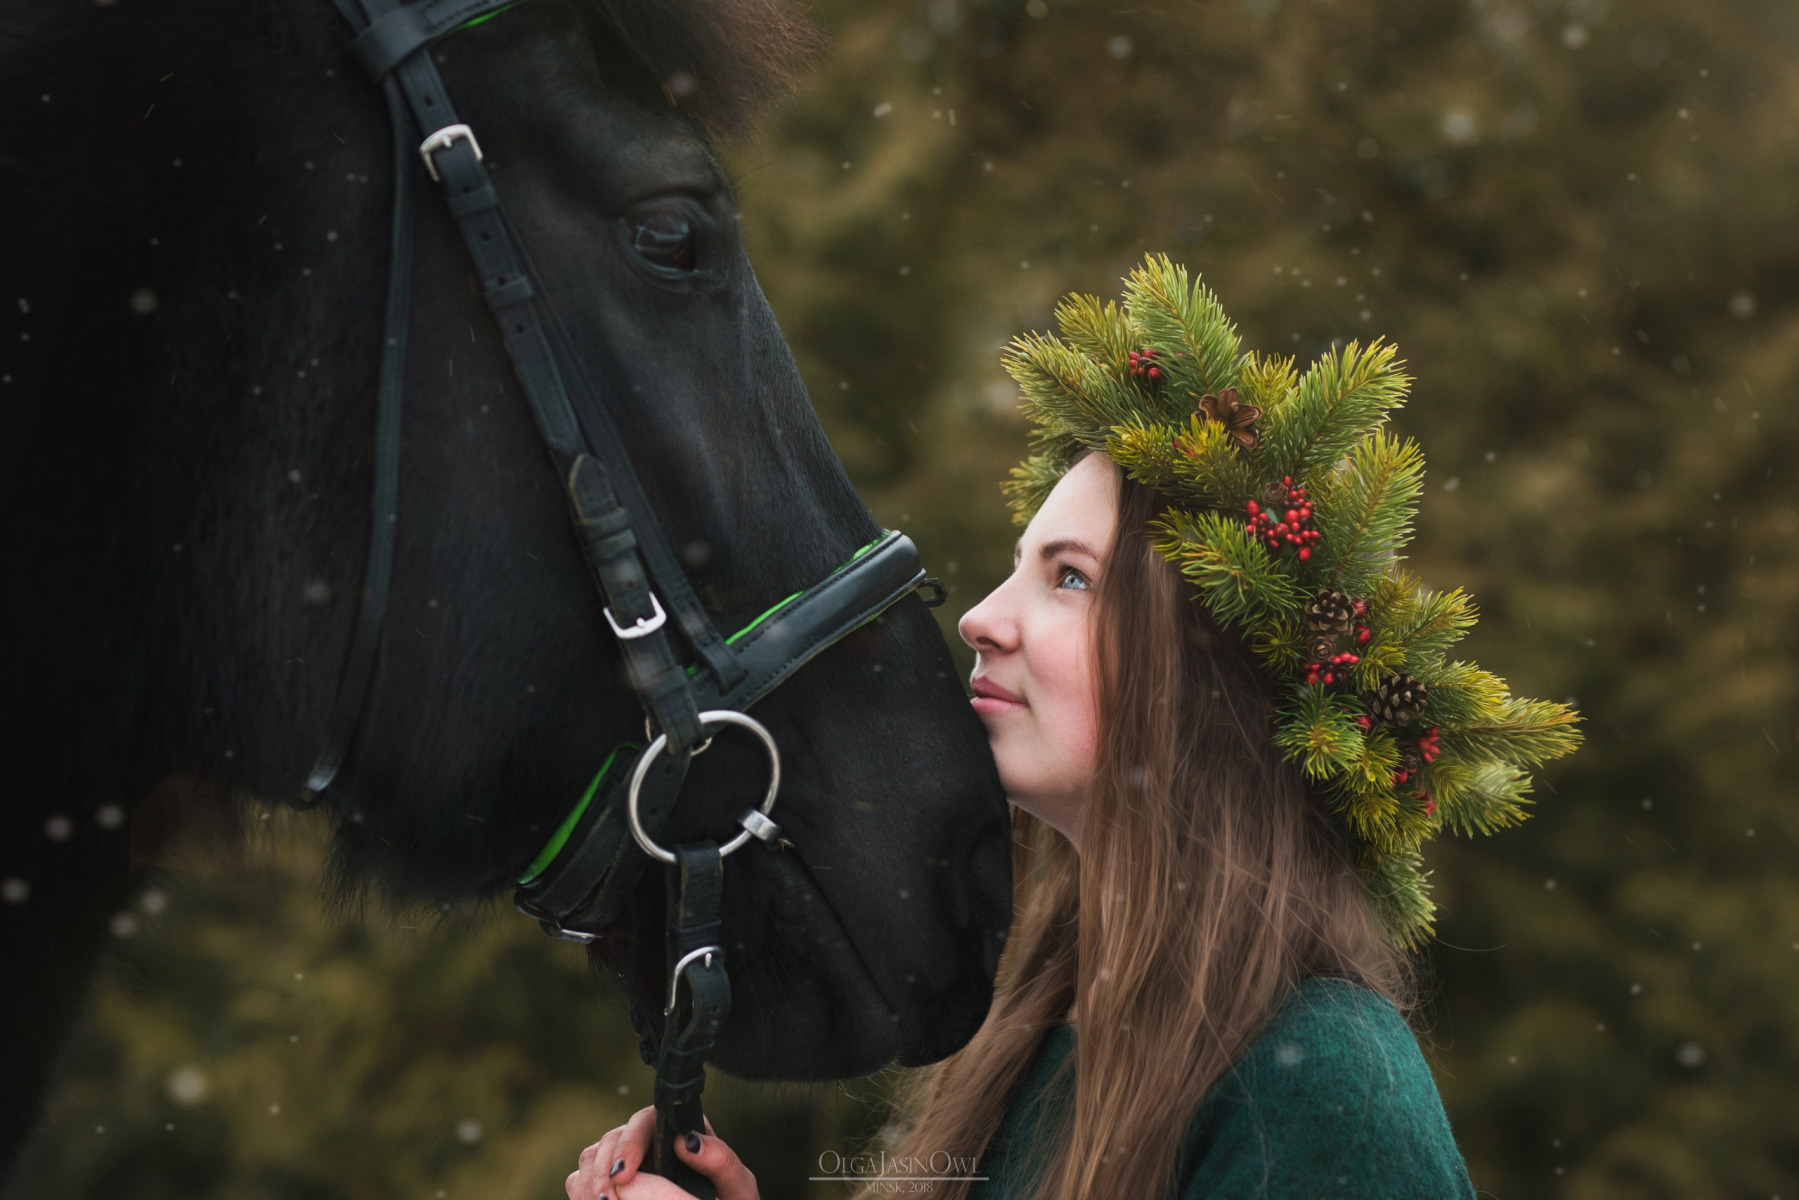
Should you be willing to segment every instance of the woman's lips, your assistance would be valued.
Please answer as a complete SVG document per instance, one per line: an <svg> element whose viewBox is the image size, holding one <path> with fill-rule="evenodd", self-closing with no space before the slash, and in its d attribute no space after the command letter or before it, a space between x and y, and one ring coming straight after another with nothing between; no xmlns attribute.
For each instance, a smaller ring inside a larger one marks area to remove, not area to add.
<svg viewBox="0 0 1799 1200"><path fill-rule="evenodd" d="M990 714L1024 709L1028 706L1021 696L995 684L983 677L976 677L970 681L974 696L970 704L977 713Z"/></svg>

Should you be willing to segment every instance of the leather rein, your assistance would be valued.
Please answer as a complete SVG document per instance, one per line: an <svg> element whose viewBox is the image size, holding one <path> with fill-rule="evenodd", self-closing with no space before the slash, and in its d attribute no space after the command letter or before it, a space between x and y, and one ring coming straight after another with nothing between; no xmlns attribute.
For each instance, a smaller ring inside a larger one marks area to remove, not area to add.
<svg viewBox="0 0 1799 1200"><path fill-rule="evenodd" d="M328 724L325 745L298 804L317 805L352 747L379 657L397 525L400 426L411 290L416 188L420 166L441 191L467 245L540 436L564 490L568 513L646 719L647 747L617 746L545 847L519 876L515 904L552 936L585 943L622 914L651 858L669 866L666 1007L655 1017L631 1011L645 1063L656 1066L657 1132L653 1168L698 1196L712 1198L711 1184L674 1155L676 1137L703 1130L704 1061L731 1008L719 911L724 857L752 839L779 845L780 827L769 817L780 783L780 754L773 736L745 711L824 649L924 585L942 602L942 585L925 577L911 539L890 530L822 581L784 601L742 630L724 637L699 601L658 524L605 401L588 376L492 184L474 130L459 121L427 48L444 35L510 7L520 0L332 0L356 35L349 52L384 92L393 136L393 197L389 275L377 400L372 522L362 598ZM761 804L740 815L734 837L664 848L659 842L692 758L727 724L744 728L760 742L770 758L770 781ZM636 761L628 773L614 764L633 751Z"/></svg>

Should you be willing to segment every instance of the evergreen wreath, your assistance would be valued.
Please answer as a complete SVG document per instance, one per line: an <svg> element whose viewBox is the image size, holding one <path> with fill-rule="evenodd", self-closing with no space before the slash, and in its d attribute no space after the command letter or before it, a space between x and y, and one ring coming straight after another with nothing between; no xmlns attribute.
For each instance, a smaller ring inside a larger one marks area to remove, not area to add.
<svg viewBox="0 0 1799 1200"><path fill-rule="evenodd" d="M1576 749L1578 715L1565 704L1512 697L1503 679L1447 654L1478 618L1466 593L1429 591L1399 566L1422 488L1424 461L1418 445L1384 428L1388 412L1405 402L1409 380L1389 343L1352 343L1327 353L1299 376L1291 358L1241 351L1238 335L1212 292L1165 256L1151 256L1127 278L1123 304L1070 294L1054 310L1061 336L1029 333L1009 344L1003 366L1022 389L1035 451L1004 486L1020 524L1028 521L1083 447L1104 452L1133 478L1167 496L1172 505L1155 526L1156 550L1177 565L1222 627L1238 632L1276 683L1273 739L1345 823L1359 850L1361 875L1392 942L1412 949L1432 933L1434 910L1419 848L1441 829L1471 835L1514 825L1527 815L1530 767Z"/></svg>

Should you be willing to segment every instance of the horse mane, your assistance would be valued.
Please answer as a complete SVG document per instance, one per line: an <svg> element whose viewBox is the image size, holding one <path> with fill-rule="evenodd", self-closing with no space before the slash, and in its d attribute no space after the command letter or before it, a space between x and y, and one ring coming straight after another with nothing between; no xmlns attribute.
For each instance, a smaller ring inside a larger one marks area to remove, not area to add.
<svg viewBox="0 0 1799 1200"><path fill-rule="evenodd" d="M820 30L783 0L588 0L602 21L616 34L665 101L690 116L710 139L729 142L747 136L769 104L793 93L803 71L826 44Z"/></svg>

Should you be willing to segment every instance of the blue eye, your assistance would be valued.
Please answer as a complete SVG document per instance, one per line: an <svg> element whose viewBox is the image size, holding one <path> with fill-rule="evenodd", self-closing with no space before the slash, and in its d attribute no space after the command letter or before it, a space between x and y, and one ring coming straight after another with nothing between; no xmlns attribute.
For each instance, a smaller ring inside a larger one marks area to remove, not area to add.
<svg viewBox="0 0 1799 1200"><path fill-rule="evenodd" d="M1071 566L1064 565L1059 569L1057 587L1066 587L1072 590L1090 590L1091 584L1087 577L1079 570Z"/></svg>

